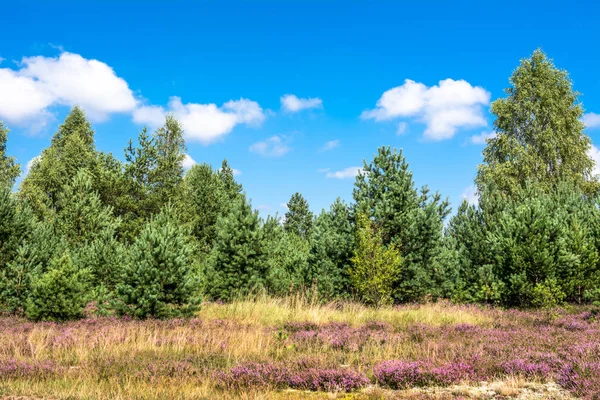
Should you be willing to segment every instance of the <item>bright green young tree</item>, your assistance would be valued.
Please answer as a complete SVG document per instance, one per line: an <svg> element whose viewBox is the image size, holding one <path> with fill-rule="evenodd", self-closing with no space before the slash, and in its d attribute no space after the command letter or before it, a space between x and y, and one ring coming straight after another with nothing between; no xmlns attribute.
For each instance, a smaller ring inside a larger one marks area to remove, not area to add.
<svg viewBox="0 0 600 400"><path fill-rule="evenodd" d="M366 214L361 213L357 214L356 246L352 262L353 266L350 270L350 278L354 289L364 302L378 306L391 303L393 299L394 284L399 277L402 260L398 250L392 245L384 246L383 241L373 223Z"/></svg>
<svg viewBox="0 0 600 400"><path fill-rule="evenodd" d="M493 189L511 195L527 184L538 184L546 190L552 189L561 181L572 181L587 194L594 194L598 192L598 181L591 175L594 163L587 153L591 145L590 139L584 132L584 125L581 120L584 111L578 100L578 93L573 90L572 83L566 71L556 68L552 61L539 48L528 58L523 60L510 78L510 86L506 91L507 97L492 102L491 112L496 116L494 123L496 137L490 139L483 153L485 162L479 166L477 181L480 193Z"/></svg>

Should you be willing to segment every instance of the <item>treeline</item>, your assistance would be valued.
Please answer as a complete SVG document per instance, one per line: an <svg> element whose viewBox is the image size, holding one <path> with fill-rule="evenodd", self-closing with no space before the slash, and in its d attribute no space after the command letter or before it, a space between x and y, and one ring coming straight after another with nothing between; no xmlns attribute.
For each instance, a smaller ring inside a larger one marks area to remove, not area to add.
<svg viewBox="0 0 600 400"><path fill-rule="evenodd" d="M351 204L338 200L315 217L301 194L292 195L284 218L259 218L226 160L217 171L207 164L195 165L185 173L182 167L186 149L181 126L171 115L153 134L144 129L126 146L124 162L95 148L93 130L82 109L75 107L55 134L50 145L33 163L16 192L11 191L21 169L6 153L7 128L0 124L0 307L4 312L22 314L34 320L65 320L83 317L84 312L161 318L192 315L203 299L230 301L238 296L263 293L280 296L299 292L319 300L353 299L376 305L440 299L526 307L547 307L566 302L592 302L600 300L600 220L599 183L592 173L594 164L587 154L591 144L581 121L583 112L568 76L538 50L514 71L506 97L492 103L496 136L488 140L476 178L479 204L463 203L451 220L449 202L426 187L417 188L403 153L383 146L356 179Z"/></svg>

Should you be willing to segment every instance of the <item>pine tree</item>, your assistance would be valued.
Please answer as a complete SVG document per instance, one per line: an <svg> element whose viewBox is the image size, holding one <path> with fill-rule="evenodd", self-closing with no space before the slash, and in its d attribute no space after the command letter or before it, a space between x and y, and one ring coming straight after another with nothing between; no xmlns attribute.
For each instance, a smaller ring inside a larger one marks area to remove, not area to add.
<svg viewBox="0 0 600 400"><path fill-rule="evenodd" d="M59 199L60 209L56 217L56 228L74 247L89 243L103 235L113 236L121 222L112 215L112 208L103 205L97 192L93 190L92 178L88 171L81 169L76 173L71 182L64 187Z"/></svg>
<svg viewBox="0 0 600 400"><path fill-rule="evenodd" d="M391 245L385 247L381 237L375 228L373 222L363 213L357 214L356 247L352 261L353 265L350 271L350 278L354 288L364 302L378 306L391 303L394 288L394 284L399 277L402 260L398 250Z"/></svg>
<svg viewBox="0 0 600 400"><path fill-rule="evenodd" d="M536 50L531 57L523 60L510 78L511 87L506 89L507 97L496 100L492 105L491 110L496 117L494 124L497 136L489 140L484 152L484 164L480 165L477 180L479 191L484 194L490 185L509 196L527 184L538 184L546 190L555 188L560 181L572 181L587 194L596 194L600 186L596 179L592 177L593 161L587 154L591 144L590 138L584 133L584 126L581 120L583 110L566 71L557 69L551 60L540 50Z"/></svg>
<svg viewBox="0 0 600 400"><path fill-rule="evenodd" d="M65 252L62 256L53 260L48 270L44 273L34 276L31 282L31 289L27 299L25 313L31 320L64 321L82 318L86 300L84 294L86 289L85 282L82 272L75 267L68 252Z"/></svg>
<svg viewBox="0 0 600 400"><path fill-rule="evenodd" d="M93 140L94 133L82 110L75 106L53 137L51 146L43 151L39 159L33 166L22 182L19 193L20 197L28 203L39 218L52 218L53 213L59 210L58 204L62 189L69 183L78 170L87 169L93 176L97 174L98 167L97 152Z"/></svg>
<svg viewBox="0 0 600 400"><path fill-rule="evenodd" d="M222 162L221 168L219 170L219 175L224 185L225 191L228 195L230 201L232 201L239 197L242 193L242 186L235 181L233 169L230 167L228 162L225 158Z"/></svg>
<svg viewBox="0 0 600 400"><path fill-rule="evenodd" d="M117 290L122 304L118 308L121 313L129 314L137 318L166 318L176 316L188 316L197 310L199 302L198 292L199 288L196 273L191 260L193 249L190 243L189 233L187 229L181 226L176 210L171 206L166 206L160 213L149 221L129 250L129 256L122 275L122 283L118 285Z"/></svg>
<svg viewBox="0 0 600 400"><path fill-rule="evenodd" d="M308 262L310 247L310 242L294 233L286 232L280 224L278 218L269 216L262 228L265 242L265 246L268 252L268 288L270 293L277 295L287 295L305 290L307 285L304 279L308 270Z"/></svg>
<svg viewBox="0 0 600 400"><path fill-rule="evenodd" d="M313 224L313 215L309 208L308 203L300 193L296 192L291 197L287 205L288 210L285 215L284 227L287 232L295 234L302 238L308 238Z"/></svg>
<svg viewBox="0 0 600 400"><path fill-rule="evenodd" d="M185 157L186 146L181 125L171 114L166 119L165 124L154 133L154 142L156 150L156 166L151 175L155 190L156 202L160 204L164 204L175 199L183 177L183 168L182 163Z"/></svg>
<svg viewBox="0 0 600 400"><path fill-rule="evenodd" d="M399 301L410 301L419 300L428 295L440 296L440 288L435 286L437 270L436 260L443 246L442 234L443 222L450 212L448 200L442 200L439 192L430 196L428 187L423 187L420 192L415 188L409 166L401 152L387 147L381 147L371 163L364 165L364 172L359 173L356 179L354 193L357 211L365 213L376 222L382 236L384 245L392 244L399 250L404 262L400 277L394 291L394 298Z"/></svg>
<svg viewBox="0 0 600 400"><path fill-rule="evenodd" d="M351 266L351 259L353 255L355 229L349 207L338 198L331 206L328 212L323 211L317 216L312 230L308 268L303 278L306 286L316 288L319 296L328 299L348 296L350 292L349 270Z"/></svg>
<svg viewBox="0 0 600 400"><path fill-rule="evenodd" d="M234 200L228 215L220 218L217 223L217 233L211 253L206 261L205 272L207 285L206 289L207 293L211 298L221 300L231 300L237 296L265 289L268 272L268 251L261 227L258 212L252 210L251 205L247 203L245 196L241 196Z"/></svg>
<svg viewBox="0 0 600 400"><path fill-rule="evenodd" d="M199 250L203 253L208 253L212 247L212 243L216 236L216 226L218 218L224 216L227 212L230 206L229 201L230 201L223 182L220 178L219 174L213 170L211 166L207 164L195 165L185 174L182 191L183 193L181 206L184 220L191 226L192 234L197 240L199 245Z"/></svg>
<svg viewBox="0 0 600 400"><path fill-rule="evenodd" d="M14 257L18 248L31 232L33 222L30 214L27 209L19 205L9 186L0 186L0 271Z"/></svg>
<svg viewBox="0 0 600 400"><path fill-rule="evenodd" d="M15 182L20 173L20 165L16 163L14 157L6 156L6 144L8 139L8 135L9 131L3 123L4 122L0 121L0 187L5 186L12 186Z"/></svg>

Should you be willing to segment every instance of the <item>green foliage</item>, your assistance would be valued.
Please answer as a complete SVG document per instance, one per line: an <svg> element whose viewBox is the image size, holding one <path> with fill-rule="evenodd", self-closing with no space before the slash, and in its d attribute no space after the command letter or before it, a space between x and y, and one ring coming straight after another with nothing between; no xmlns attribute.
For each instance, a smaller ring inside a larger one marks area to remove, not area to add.
<svg viewBox="0 0 600 400"><path fill-rule="evenodd" d="M16 163L14 157L6 156L6 144L8 139L8 135L9 131L2 121L0 121L0 187L7 186L12 186L15 182L20 173L20 165Z"/></svg>
<svg viewBox="0 0 600 400"><path fill-rule="evenodd" d="M210 165L206 164L193 165L186 174L183 181L182 198L182 218L190 225L192 234L196 239L199 245L199 250L204 254L210 252L212 247L212 243L216 235L216 226L218 218L226 215L230 206L230 199L220 174L214 171Z"/></svg>
<svg viewBox="0 0 600 400"><path fill-rule="evenodd" d="M166 318L176 316L190 316L198 307L199 302L198 289L198 280L192 262L191 257L193 250L189 240L189 232L179 222L179 217L172 206L168 206L149 221L129 250L128 258L122 276L122 282L116 287L122 304L118 305L120 313L129 314L137 318Z"/></svg>
<svg viewBox="0 0 600 400"><path fill-rule="evenodd" d="M578 101L578 93L573 90L571 82L566 71L557 69L552 62L541 50L536 50L531 57L523 60L510 78L511 87L506 89L507 97L494 101L490 110L496 117L494 124L497 136L488 140L488 144L484 152L484 163L479 168L477 181L481 192L492 182L495 189L510 195L526 184L539 184L546 190L552 189L561 181L573 181L580 189L589 194L597 193L599 188L598 180L592 176L593 160L586 154L591 144L590 138L584 134L584 124L580 121L584 111Z"/></svg>
<svg viewBox="0 0 600 400"><path fill-rule="evenodd" d="M353 287L364 302L378 306L391 303L394 285L399 277L402 259L397 249L392 245L384 246L383 241L369 217L362 213L357 214L356 247L352 260L353 266L350 271L350 277Z"/></svg>
<svg viewBox="0 0 600 400"><path fill-rule="evenodd" d="M11 312L21 311L25 309L26 301L31 289L31 280L45 272L56 254L62 254L67 248L66 242L59 236L55 234L53 227L49 224L32 221L31 232L18 247L14 256L0 271L0 306Z"/></svg>
<svg viewBox="0 0 600 400"><path fill-rule="evenodd" d="M97 152L93 140L94 133L82 110L76 106L67 117L53 137L51 146L43 151L39 159L32 166L28 174L22 182L19 193L20 197L28 203L38 217L42 219L51 219L56 211L60 209L59 201L62 191L71 181L80 169L86 169L95 176L98 168Z"/></svg>
<svg viewBox="0 0 600 400"><path fill-rule="evenodd" d="M238 296L266 289L268 268L268 251L265 238L265 233L261 227L258 212L253 211L244 195L234 200L229 214L218 219L216 229L216 236L212 251L205 263L206 283L206 292L211 298L219 300L230 300Z"/></svg>
<svg viewBox="0 0 600 400"><path fill-rule="evenodd" d="M47 271L33 277L31 281L31 289L27 299L25 313L31 320L62 321L77 319L82 317L85 304L85 279L83 272L76 268L68 252L65 252L62 256L53 260Z"/></svg>
<svg viewBox="0 0 600 400"><path fill-rule="evenodd" d="M288 210L285 214L284 228L287 232L295 234L302 238L309 238L313 223L313 215L309 208L308 203L300 193L296 192L292 196L287 205Z"/></svg>
<svg viewBox="0 0 600 400"><path fill-rule="evenodd" d="M304 279L309 266L309 257L310 245L309 241L293 233L287 232L280 227L275 219L271 218L265 224L263 231L272 229L274 232L264 234L272 238L266 244L269 251L268 266L268 286L270 293L277 295L286 295L305 290L306 288L306 283Z"/></svg>
<svg viewBox="0 0 600 400"><path fill-rule="evenodd" d="M450 222L447 233L453 241L459 262L460 270L455 297L465 301L495 302L510 306L547 306L567 300L578 302L589 301L594 298L600 285L599 252L597 237L600 210L595 199L590 199L572 182L559 183L553 193L548 193L538 185L521 188L509 198L498 192L491 192L484 196L479 207L463 205L456 216Z"/></svg>
<svg viewBox="0 0 600 400"><path fill-rule="evenodd" d="M233 169L229 165L228 160L224 159L218 173L223 183L225 191L228 196L230 201L232 201L239 197L242 193L242 186L235 181Z"/></svg>
<svg viewBox="0 0 600 400"><path fill-rule="evenodd" d="M304 277L305 286L316 288L318 295L323 298L328 299L348 297L350 292L350 285L348 272L350 268L354 249L355 233L354 224L349 207L338 198L332 205L328 212L323 211L320 215L316 217L311 236L308 269Z"/></svg>
<svg viewBox="0 0 600 400"><path fill-rule="evenodd" d="M76 246L92 242L101 235L113 235L121 222L112 215L112 209L103 205L97 192L93 190L92 178L88 171L82 169L77 172L70 183L65 185L61 193L59 201L59 211L56 216L55 221L57 231L65 237L71 245Z"/></svg>
<svg viewBox="0 0 600 400"><path fill-rule="evenodd" d="M441 289L436 283L437 259L443 248L442 232L443 222L450 212L448 200L442 200L439 194L430 195L428 187L423 187L419 192L415 187L409 167L401 151L392 151L390 147L381 147L371 163L364 165L364 172L359 173L356 179L354 193L357 211L365 213L377 223L385 245L391 244L397 247L404 260L401 276L394 290L395 299L402 302L420 300L427 296L440 297Z"/></svg>

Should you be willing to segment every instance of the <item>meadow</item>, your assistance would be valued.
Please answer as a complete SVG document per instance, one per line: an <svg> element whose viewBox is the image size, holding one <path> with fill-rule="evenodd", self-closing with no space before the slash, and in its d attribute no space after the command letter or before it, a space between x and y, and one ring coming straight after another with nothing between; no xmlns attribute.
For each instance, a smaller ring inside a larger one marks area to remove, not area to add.
<svg viewBox="0 0 600 400"><path fill-rule="evenodd" d="M474 398L576 398L597 399L600 395L600 323L597 319L598 310L590 306L559 308L549 311L522 311L437 303L376 308L345 302L313 304L301 297L265 298L236 300L228 304L208 303L191 319L135 320L127 318L95 317L65 323L35 322L8 316L0 318L0 394L1 398L96 399L256 399L337 398L370 399L404 398L417 399Z"/></svg>

